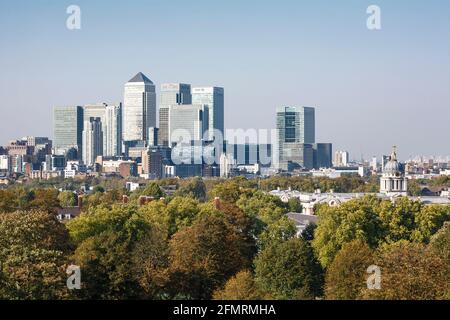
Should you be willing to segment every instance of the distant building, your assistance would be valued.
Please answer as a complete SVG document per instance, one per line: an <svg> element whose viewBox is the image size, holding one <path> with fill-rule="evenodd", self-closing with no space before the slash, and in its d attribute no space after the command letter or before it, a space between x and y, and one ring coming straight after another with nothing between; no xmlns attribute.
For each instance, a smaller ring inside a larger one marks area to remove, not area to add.
<svg viewBox="0 0 450 320"><path fill-rule="evenodd" d="M63 155L71 148L75 148L78 152L78 157L81 157L82 151L83 114L83 107L79 106L69 106L61 107L59 106L54 108L53 118L54 124L54 137L53 144L56 154Z"/></svg>
<svg viewBox="0 0 450 320"><path fill-rule="evenodd" d="M202 141L204 133L207 127L208 121L208 108L202 105L178 105L176 106L170 106L169 111L169 142L170 146L179 142L187 143L189 144L193 141Z"/></svg>
<svg viewBox="0 0 450 320"><path fill-rule="evenodd" d="M143 174L147 176L148 179L160 179L164 177L164 164L169 162L170 152L169 148L164 146L154 146L146 148L148 149L142 152L142 168Z"/></svg>
<svg viewBox="0 0 450 320"><path fill-rule="evenodd" d="M165 146L169 146L169 110L170 106L179 105L188 105L192 104L191 88L191 84L173 83L167 83L161 85L160 99L159 114L159 144Z"/></svg>
<svg viewBox="0 0 450 320"><path fill-rule="evenodd" d="M90 117L89 121L85 121L84 126L83 135L83 161L87 166L91 166L94 164L97 157L98 156L103 154L103 135L101 118L96 118Z"/></svg>
<svg viewBox="0 0 450 320"><path fill-rule="evenodd" d="M384 168L380 182L380 193L386 194L390 196L407 196L407 181L399 163L397 159L396 148L394 146L389 160L384 167Z"/></svg>
<svg viewBox="0 0 450 320"><path fill-rule="evenodd" d="M156 99L155 86L151 80L141 73L139 73L125 84L123 110L122 115L123 124L122 128L123 132L123 141L147 141L147 135L150 127L156 127Z"/></svg>
<svg viewBox="0 0 450 320"><path fill-rule="evenodd" d="M333 164L336 167L344 167L349 165L349 153L346 151L342 151L340 150L335 152Z"/></svg>
<svg viewBox="0 0 450 320"><path fill-rule="evenodd" d="M208 117L207 116L208 122L205 127L210 130L207 139L211 141L214 139L214 134L213 129L220 131L223 138L224 134L224 89L220 87L214 87L206 86L204 87L198 86L192 88L192 104L197 105L202 105L207 107Z"/></svg>
<svg viewBox="0 0 450 320"><path fill-rule="evenodd" d="M318 169L323 168L330 168L333 166L332 161L332 144L330 143L318 143L313 145L314 159L314 168Z"/></svg>
<svg viewBox="0 0 450 320"><path fill-rule="evenodd" d="M90 118L100 118L102 126L103 146L102 155L108 157L117 156L121 154L122 117L122 104L120 103L113 105L109 105L105 103L101 103L97 104L84 105L84 122L89 121Z"/></svg>
<svg viewBox="0 0 450 320"><path fill-rule="evenodd" d="M298 167L308 169L313 169L313 145L315 142L315 109L312 107L279 107L277 110L277 129L278 155L277 164L281 169L290 171Z"/></svg>

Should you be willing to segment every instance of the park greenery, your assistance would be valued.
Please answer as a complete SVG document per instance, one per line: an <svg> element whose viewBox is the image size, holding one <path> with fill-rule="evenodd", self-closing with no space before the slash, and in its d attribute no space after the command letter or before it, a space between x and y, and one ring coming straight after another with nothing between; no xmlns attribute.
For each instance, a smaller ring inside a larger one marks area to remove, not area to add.
<svg viewBox="0 0 450 320"><path fill-rule="evenodd" d="M85 194L79 193L80 182L61 180L54 184L16 186L0 191L0 299L211 299L234 300L285 299L427 299L450 299L450 205L428 205L401 197L393 201L380 199L373 195L360 197L337 206L319 205L315 208L318 219L317 225L309 225L299 238L296 227L286 213L301 211L301 204L295 200L285 203L266 192L280 187L309 192L317 190L340 192L370 192L376 189L377 182L364 180L358 177L344 177L337 179L302 177L275 177L268 179L250 180L241 177L229 179L169 179L147 182L145 186L133 192L126 191L123 181L90 180L92 190ZM79 265L82 273L82 286L80 290L69 290L66 285L68 265ZM367 267L377 265L382 269L381 290L367 290ZM81 195L83 206L78 218L62 222L56 218L59 208L76 206ZM139 196L151 197L152 201L139 206ZM164 192L169 185L177 186L172 195ZM130 199L126 204L122 201L124 194Z"/></svg>

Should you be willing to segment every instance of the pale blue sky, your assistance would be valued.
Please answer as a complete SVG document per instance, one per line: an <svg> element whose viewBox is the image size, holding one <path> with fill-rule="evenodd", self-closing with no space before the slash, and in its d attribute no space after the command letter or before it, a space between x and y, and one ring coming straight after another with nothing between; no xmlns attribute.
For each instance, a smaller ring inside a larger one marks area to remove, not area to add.
<svg viewBox="0 0 450 320"><path fill-rule="evenodd" d="M402 159L414 154L450 154L449 133L450 109L450 2L446 0L331 0L327 1L199 0L118 1L0 0L0 144L25 135L52 135L52 106L122 101L123 84L137 72L142 71L159 86L162 82L183 82L201 85L216 85L225 87L225 127L230 128L273 128L275 124L275 107L282 105L316 105L316 135L319 142L334 142L335 149L346 149L356 158L388 153L392 144L397 144ZM72 4L80 5L82 12L82 30L70 32L66 27L66 8ZM369 31L366 27L366 8L372 4L380 5L382 12L382 31Z"/></svg>

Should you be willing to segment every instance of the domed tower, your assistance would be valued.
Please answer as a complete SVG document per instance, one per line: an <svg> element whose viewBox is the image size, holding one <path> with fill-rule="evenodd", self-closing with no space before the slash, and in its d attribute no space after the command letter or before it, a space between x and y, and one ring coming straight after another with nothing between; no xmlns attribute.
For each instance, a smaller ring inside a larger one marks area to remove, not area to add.
<svg viewBox="0 0 450 320"><path fill-rule="evenodd" d="M397 159L396 147L393 146L391 155L390 159L384 168L380 182L380 192L386 194L390 196L407 196L407 180L404 175L400 170L400 166Z"/></svg>

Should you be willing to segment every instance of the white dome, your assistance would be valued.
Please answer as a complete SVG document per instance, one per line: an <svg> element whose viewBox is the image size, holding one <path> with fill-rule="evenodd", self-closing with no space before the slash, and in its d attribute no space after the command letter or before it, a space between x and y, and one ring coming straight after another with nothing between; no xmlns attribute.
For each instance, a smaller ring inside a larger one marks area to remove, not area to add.
<svg viewBox="0 0 450 320"><path fill-rule="evenodd" d="M400 166L397 160L396 149L396 147L394 146L389 160L384 167L383 173L390 174L395 174L400 172Z"/></svg>

